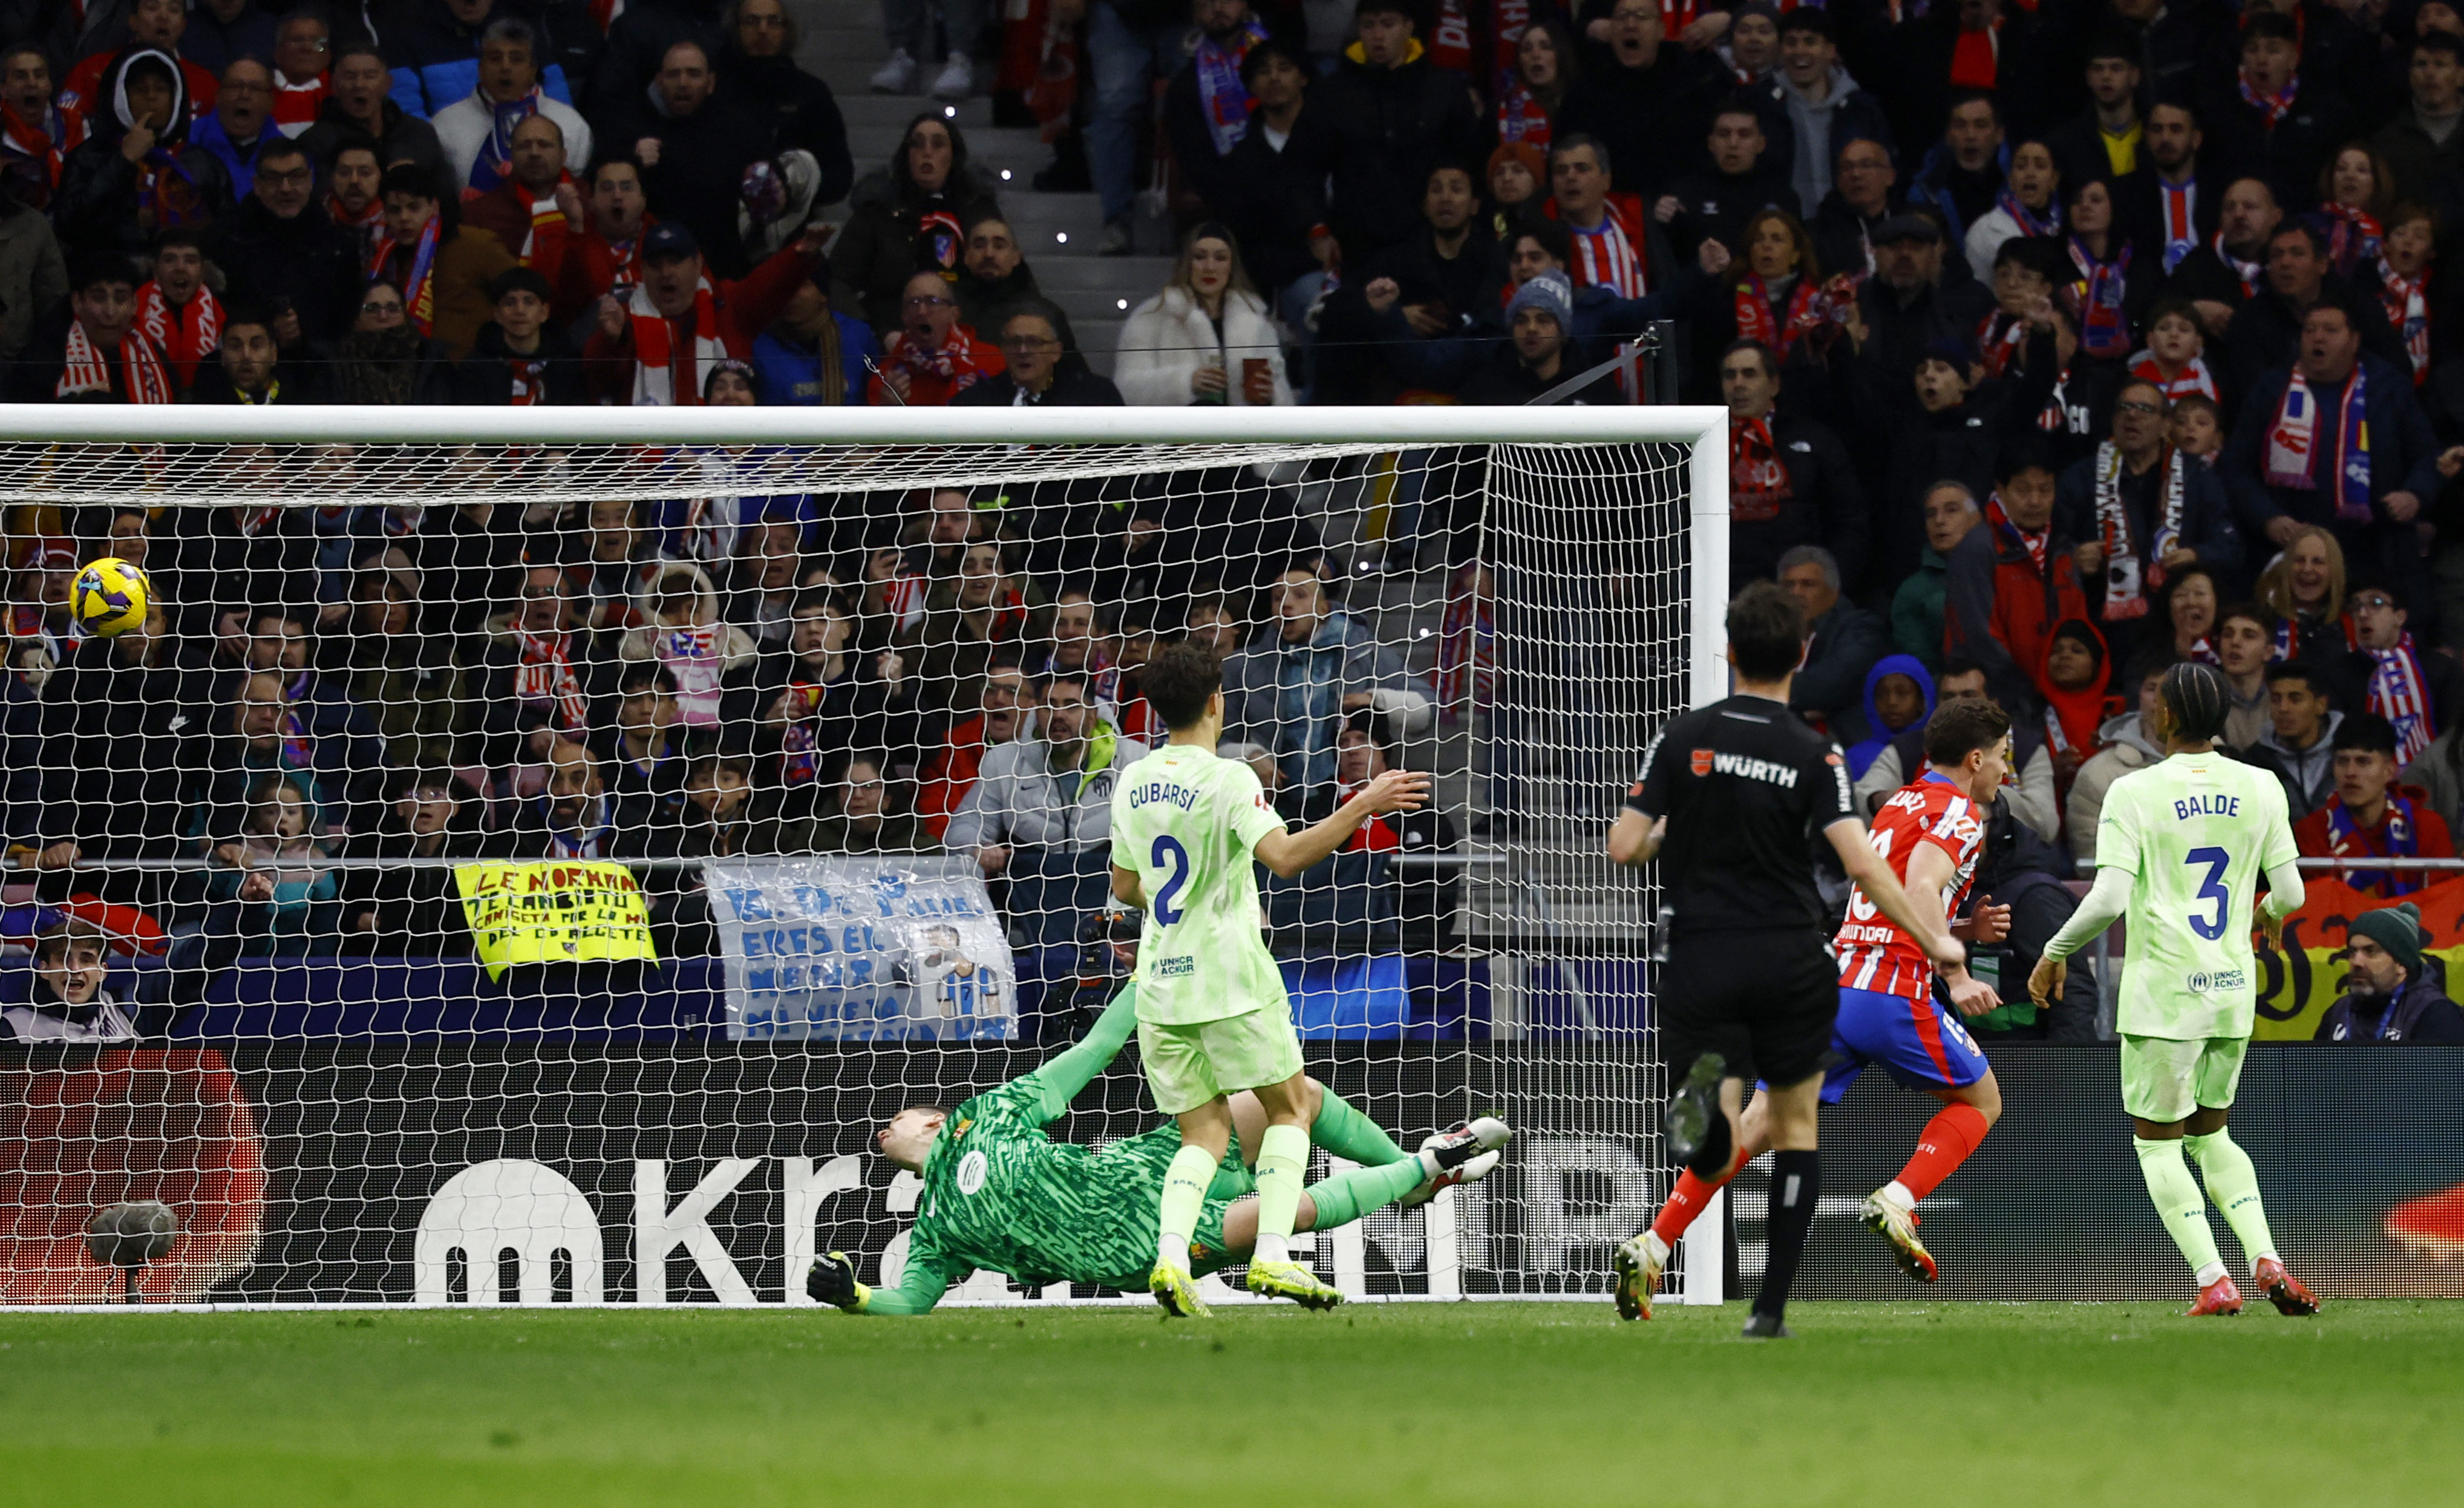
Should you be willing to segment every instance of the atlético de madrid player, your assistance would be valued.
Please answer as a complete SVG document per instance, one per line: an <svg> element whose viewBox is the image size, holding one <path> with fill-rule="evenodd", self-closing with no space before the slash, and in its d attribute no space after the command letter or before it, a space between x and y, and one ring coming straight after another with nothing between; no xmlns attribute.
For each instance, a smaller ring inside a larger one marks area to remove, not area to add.
<svg viewBox="0 0 2464 1508"><path fill-rule="evenodd" d="M1859 885L1834 943L1839 969L1838 1006L1819 1101L1836 1104L1867 1065L1879 1062L1899 1082L1944 1102L1899 1176L1864 1199L1862 1221L1890 1241L1900 1267L1918 1281L1934 1281L1937 1264L1917 1235L1914 1207L1969 1156L1999 1115L2002 1102L1991 1067L1953 1012L1936 1002L1932 987L1937 971L1957 1012L1981 1015L1999 1004L1995 990L1958 968L1937 968L1918 940L1881 911ZM1925 773L1887 800L1871 828L1870 841L1916 906L1956 917L1972 882L1991 803L2008 770L2009 720L1993 702L1973 698L1945 702L1925 728ZM1676 1242L1715 1191L1769 1146L1770 1090L1759 1086L1742 1120L1743 1134L1725 1169L1709 1179L1685 1169L1651 1228L1624 1244L1618 1252L1618 1308L1628 1319L1648 1318L1654 1290ZM1994 942L2007 932L2008 907L1986 906L1948 930L1963 941Z"/></svg>

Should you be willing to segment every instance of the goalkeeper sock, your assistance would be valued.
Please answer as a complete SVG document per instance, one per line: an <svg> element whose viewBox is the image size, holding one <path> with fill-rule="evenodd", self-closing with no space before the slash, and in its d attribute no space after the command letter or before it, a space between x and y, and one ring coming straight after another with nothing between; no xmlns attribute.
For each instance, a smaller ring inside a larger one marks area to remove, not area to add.
<svg viewBox="0 0 2464 1508"><path fill-rule="evenodd" d="M2227 1220L2254 1269L2259 1259L2278 1256L2265 1215L2254 1164L2225 1129L2207 1135L2186 1136L2184 1146L2198 1162L2208 1195Z"/></svg>
<svg viewBox="0 0 2464 1508"><path fill-rule="evenodd" d="M1331 1089L1324 1089L1320 1111L1309 1130L1309 1140L1334 1155L1363 1166L1399 1162L1410 1156L1383 1129Z"/></svg>
<svg viewBox="0 0 2464 1508"><path fill-rule="evenodd" d="M2167 1231L2187 1261L2192 1266L2197 1282L2204 1287L2226 1271L2207 1219L2205 1199L2184 1158L2180 1140L2150 1140L2133 1137L2134 1147L2153 1203Z"/></svg>
<svg viewBox="0 0 2464 1508"><path fill-rule="evenodd" d="M1749 1159L1741 1155L1732 1154L1726 1169L1716 1180L1706 1180L1689 1169L1682 1169L1679 1178L1650 1229L1665 1247L1673 1247L1707 1205L1710 1197L1733 1178Z"/></svg>
<svg viewBox="0 0 2464 1508"><path fill-rule="evenodd" d="M1162 1191L1157 1262L1174 1266L1186 1273L1190 1267L1190 1243L1202 1210L1204 1198L1220 1160L1200 1147L1183 1144L1167 1169Z"/></svg>
<svg viewBox="0 0 2464 1508"><path fill-rule="evenodd" d="M1266 1261L1288 1261L1287 1241L1295 1224L1298 1202L1309 1156L1309 1135L1297 1126L1272 1125L1265 1131L1256 1167L1259 1230L1252 1260Z"/></svg>
<svg viewBox="0 0 2464 1508"><path fill-rule="evenodd" d="M1305 1191L1315 1207L1312 1230L1327 1230L1347 1223L1406 1196L1425 1181L1417 1158L1355 1169L1335 1174Z"/></svg>
<svg viewBox="0 0 2464 1508"><path fill-rule="evenodd" d="M1927 1195L1969 1156L1990 1129L1990 1124L1976 1107L1963 1103L1947 1104L1925 1127L1915 1151L1895 1181L1906 1196L1903 1203L1911 1207Z"/></svg>
<svg viewBox="0 0 2464 1508"><path fill-rule="evenodd" d="M1780 1150L1775 1154L1767 1226L1768 1257L1762 1282L1752 1305L1752 1313L1781 1319L1819 1198L1819 1155L1815 1149Z"/></svg>

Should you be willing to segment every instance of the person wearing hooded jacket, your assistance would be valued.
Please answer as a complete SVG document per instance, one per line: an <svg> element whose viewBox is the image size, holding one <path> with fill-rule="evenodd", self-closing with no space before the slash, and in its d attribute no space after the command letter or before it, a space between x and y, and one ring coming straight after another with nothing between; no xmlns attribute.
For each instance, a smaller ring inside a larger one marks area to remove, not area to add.
<svg viewBox="0 0 2464 1508"><path fill-rule="evenodd" d="M1844 755L1852 781L1863 778L1875 761L1902 736L1913 731L1920 735L1937 706L1935 682L1923 662L1911 654L1891 654L1876 662L1864 680L1863 710L1870 736L1846 748ZM1883 683L1896 675L1909 683L1906 688L1886 688Z"/></svg>
<svg viewBox="0 0 2464 1508"><path fill-rule="evenodd" d="M2325 671L2304 661L2274 663L2268 672L2271 727L2254 744L2233 753L2244 761L2273 773L2285 787L2289 820L2298 822L2327 801L2335 791L2333 748L2345 713L2329 708L2330 683Z"/></svg>
<svg viewBox="0 0 2464 1508"><path fill-rule="evenodd" d="M71 251L116 251L135 257L149 251L154 233L173 226L203 227L230 210L233 201L230 175L219 159L188 141L191 119L187 80L175 59L157 48L137 47L123 51L104 73L100 93L90 115L93 135L66 158L53 212L63 243Z"/></svg>
<svg viewBox="0 0 2464 1508"><path fill-rule="evenodd" d="M2393 1045L2464 1045L2464 1010L2448 996L2442 961L2425 953L2426 937L2416 906L2409 902L2364 912L2349 922L2347 988L2321 1016L2312 1039L2321 1043Z"/></svg>
<svg viewBox="0 0 2464 1508"><path fill-rule="evenodd" d="M2103 637L2083 617L2061 621L2045 644L2033 677L2038 698L2045 709L2042 727L2055 760L2058 795L2065 795L2073 779L2095 751L2098 730L2122 710L2106 692L2111 677L2110 657Z"/></svg>
<svg viewBox="0 0 2464 1508"><path fill-rule="evenodd" d="M2113 782L2127 773L2156 763L2165 757L2162 743L2152 733L2150 722L2163 677L2173 662L2157 655L2139 662L2135 710L2107 718L2097 731L2098 752L2081 766L2073 781L2065 805L2065 819L2072 854L2081 866L2091 867L2095 864L2099 822L2104 798Z"/></svg>
<svg viewBox="0 0 2464 1508"><path fill-rule="evenodd" d="M1331 132L1331 208L1333 231L1347 261L1361 265L1378 252L1409 238L1419 226L1419 199L1431 167L1440 162L1477 163L1485 154L1483 123L1460 77L1435 69L1414 33L1415 24L1399 0L1360 0L1353 11L1357 38L1346 48L1336 73L1311 91L1311 108L1324 110Z"/></svg>
<svg viewBox="0 0 2464 1508"><path fill-rule="evenodd" d="M2014 782L2005 787L2000 801L2033 836L2031 841L2048 844L2057 841L2061 820L2054 761L2033 701L1996 702L2013 719L2011 768ZM1911 777L1907 773L1924 769L1923 724L1918 722L1892 738L1852 786L1857 806L1870 816ZM1937 702L1989 694L1986 671L1974 663L1954 660L1947 663L1936 682Z"/></svg>

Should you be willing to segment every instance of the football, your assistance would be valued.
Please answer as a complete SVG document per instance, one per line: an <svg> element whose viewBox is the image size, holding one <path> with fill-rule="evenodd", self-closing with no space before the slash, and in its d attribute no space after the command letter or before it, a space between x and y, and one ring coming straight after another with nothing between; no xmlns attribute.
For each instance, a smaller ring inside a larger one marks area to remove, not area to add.
<svg viewBox="0 0 2464 1508"><path fill-rule="evenodd" d="M88 637L113 638L144 622L152 595L149 579L141 567L112 556L87 562L78 572L72 590L71 607L79 630Z"/></svg>

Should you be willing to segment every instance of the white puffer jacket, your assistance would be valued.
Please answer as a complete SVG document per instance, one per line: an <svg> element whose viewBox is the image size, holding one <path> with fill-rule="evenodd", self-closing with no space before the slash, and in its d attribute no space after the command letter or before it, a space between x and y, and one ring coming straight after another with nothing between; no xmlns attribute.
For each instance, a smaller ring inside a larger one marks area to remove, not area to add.
<svg viewBox="0 0 2464 1508"><path fill-rule="evenodd" d="M1218 357L1226 374L1226 402L1247 406L1242 378L1243 360L1264 358L1272 364L1275 404L1294 404L1279 339L1263 303L1253 295L1230 290L1225 296L1222 336L1219 343L1214 322L1192 295L1177 285L1143 302L1130 315L1119 336L1114 381L1127 404L1134 405L1184 405L1197 398L1191 382L1204 357Z"/></svg>

